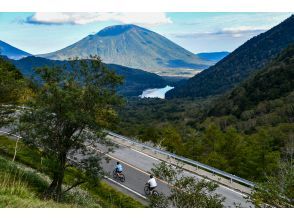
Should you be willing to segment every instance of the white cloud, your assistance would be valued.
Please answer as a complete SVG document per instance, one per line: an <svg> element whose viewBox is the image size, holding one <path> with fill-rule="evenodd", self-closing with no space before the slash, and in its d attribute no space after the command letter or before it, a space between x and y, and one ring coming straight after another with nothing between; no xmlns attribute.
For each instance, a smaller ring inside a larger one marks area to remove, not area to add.
<svg viewBox="0 0 294 220"><path fill-rule="evenodd" d="M82 13L60 12L49 13L37 12L32 16L27 19L27 23L42 24L75 24L79 25L86 24L94 22L114 21L126 24L151 25L156 25L163 24L172 23L171 19L164 13L98 13L100 12L94 13L88 13L86 12Z"/></svg>
<svg viewBox="0 0 294 220"><path fill-rule="evenodd" d="M210 32L203 32L175 34L173 35L174 37L183 38L194 38L212 36L221 36L234 37L239 38L237 37L242 37L245 35L254 36L266 31L266 30L270 29L270 27L261 26L263 27L246 26L237 26L239 27L228 28L224 28L218 31Z"/></svg>

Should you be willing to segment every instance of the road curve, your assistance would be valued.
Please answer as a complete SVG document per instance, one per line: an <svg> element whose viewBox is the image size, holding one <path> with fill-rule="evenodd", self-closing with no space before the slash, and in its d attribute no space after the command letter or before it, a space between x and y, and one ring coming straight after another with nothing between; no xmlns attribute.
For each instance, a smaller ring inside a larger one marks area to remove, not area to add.
<svg viewBox="0 0 294 220"><path fill-rule="evenodd" d="M114 168L117 161L119 161L123 164L124 168L124 174L127 180L123 183L118 182L118 186L125 189L129 189L129 192L138 195L144 199L144 186L148 179L152 167L156 164L160 163L160 160L157 159L136 150L128 148L124 146L119 146L115 151L107 155L110 159L109 161L103 160L102 165L104 169L108 174L109 178L112 178L112 172ZM231 189L227 187L220 185L216 192L220 194L225 197L224 206L227 207L235 207L236 204L241 207L252 207L253 205L246 200L245 195L237 191ZM157 191L166 194L170 194L170 189L167 183L161 180L157 180L158 184ZM99 143L95 143L95 150L105 152L108 147ZM201 177L189 172L184 171L183 175L192 176L197 179L203 178ZM0 133L8 134L10 130L1 128Z"/></svg>
<svg viewBox="0 0 294 220"><path fill-rule="evenodd" d="M138 151L123 146L119 146L114 152L107 154L111 159L108 164L105 160L103 163L103 167L105 171L109 173L110 177L113 170L117 161L119 161L123 164L124 168L124 172L126 179L125 183L120 183L142 195L144 195L144 191L143 188L149 177L149 174L154 164L159 164L160 160L157 159ZM242 207L252 207L253 205L246 200L245 195L237 191L231 189L227 187L220 185L216 192L220 194L225 197L224 206L227 207L235 207L236 204ZM158 180L158 191L168 195L170 191L168 184L165 181ZM105 151L107 146L97 143L99 144L95 144L95 148L100 151ZM187 176L192 176L197 179L203 178L187 171L184 171L183 174Z"/></svg>

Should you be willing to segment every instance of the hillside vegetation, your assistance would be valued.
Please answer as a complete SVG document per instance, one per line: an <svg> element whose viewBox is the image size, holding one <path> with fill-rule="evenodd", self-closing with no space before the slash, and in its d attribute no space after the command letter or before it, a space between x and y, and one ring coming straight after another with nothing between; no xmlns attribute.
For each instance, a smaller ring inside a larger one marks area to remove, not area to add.
<svg viewBox="0 0 294 220"><path fill-rule="evenodd" d="M135 69L114 64L105 64L107 68L113 71L118 75L122 76L124 80L123 79L123 84L119 86L117 90L120 95L127 96L137 96L141 94L143 90L151 88L158 88L166 86L167 82L161 77L153 73L145 71L139 69ZM31 56L19 60L15 60L11 61L21 72L25 77L30 78L35 75L35 69L46 66L50 67L57 66L61 66L61 67L65 66L70 69L70 65L68 61L64 61L52 60L47 59L38 57Z"/></svg>
<svg viewBox="0 0 294 220"><path fill-rule="evenodd" d="M275 175L280 161L284 158L286 149L291 145L294 135L293 117L294 113L293 60L294 55L292 45L285 50L272 62L262 69L254 72L251 78L224 97L215 97L210 99L188 100L140 100L129 102L127 107L120 112L122 120L117 131L128 135L132 135L144 141L150 141L178 154L194 159L250 180L263 181L266 175Z"/></svg>
<svg viewBox="0 0 294 220"><path fill-rule="evenodd" d="M212 95L221 94L231 89L239 83L245 80L253 72L258 69L262 68L273 59L284 49L294 42L294 14L280 24L274 27L268 31L257 36L249 40L216 64L190 79L167 93L166 98L205 97Z"/></svg>
<svg viewBox="0 0 294 220"><path fill-rule="evenodd" d="M86 94L87 98L91 98L89 92L85 92L86 89L79 84L81 81L74 82L70 80L73 75L68 72L72 89L69 93L69 84L57 84L55 80L63 80L68 79L59 68L45 68L38 71L44 71L43 80L49 82L45 86L29 83L13 65L6 60L1 58L0 63L1 93L0 105L1 121L1 126L9 124L23 128L21 135L25 144L0 136L0 207L143 207L140 203L118 192L100 180L104 173L100 165L101 155L82 159L81 163L73 164L68 159L66 149L61 148L74 146L74 150L84 148L84 137L78 136L73 139L68 138L70 125L76 126L80 122L84 124L87 120L95 126L100 122L100 126L106 127L105 121L110 124L112 116L105 117L102 113L96 114L85 112L84 105L89 112L90 106L84 103L88 101L94 104L100 103L98 110L102 110L102 100L92 102L83 98L77 98L77 96ZM120 78L104 68L104 81L100 74L100 81L95 81L96 85L100 82L99 91L106 100L108 109L115 100L114 89L110 90L106 85L118 83ZM63 123L59 123L66 132L66 136L54 126L47 128L50 122L38 124L33 120L43 120L48 116L55 123L57 114L50 114L50 109L58 102L63 105L61 115L65 112L66 117L62 117ZM13 117L20 114L14 114L14 105L31 104L30 108L24 108L18 119L22 120L21 124ZM83 72L84 79L90 84L94 84L92 75L98 72ZM50 132L51 127L53 132L63 137L60 143L54 143L53 133L46 135L42 132ZM32 103L45 105L45 101L49 102L48 108L37 112ZM58 194L48 190L57 183L58 183ZM97 121L93 124L95 120L87 118L82 114L94 116ZM59 151L63 153L62 162L58 161L61 157L56 156ZM84 67L84 71L88 69L85 63L76 62ZM54 102L50 93L56 96L58 101ZM82 113L70 112L73 108L76 112L79 107ZM91 95L97 94L90 85ZM96 60L98 67L102 65L100 61ZM41 133L27 134L32 131ZM29 123L31 128L24 128ZM57 89L61 95L57 96ZM23 114L25 110L28 110L27 114ZM36 113L44 115L38 117ZM55 180L61 172L57 182ZM99 133L97 128L95 136ZM37 125L33 130L32 125ZM44 141L44 136L49 139ZM63 168L57 168L62 164ZM42 93L41 89L47 90ZM97 108L93 107L95 113ZM70 135L76 133L71 131ZM90 157L91 152L87 152ZM25 120L27 116L27 124Z"/></svg>
<svg viewBox="0 0 294 220"><path fill-rule="evenodd" d="M232 114L238 117L246 117L246 113L250 115L250 112L247 112L242 115L243 112L252 108L258 104L262 102L266 105L267 103L263 101L277 99L284 96L288 96L293 90L294 86L294 44L283 51L280 55L264 68L260 70L256 73L248 80L239 86L230 93L219 100L210 112L209 115L214 115L216 116ZM287 106L290 108L292 106Z"/></svg>
<svg viewBox="0 0 294 220"><path fill-rule="evenodd" d="M18 148L16 158L16 162L11 162L14 153L15 145L15 141L0 135L0 207L82 207L106 207L143 207L140 203L129 197L115 190L103 182L94 187L86 184L76 189L65 194L62 201L58 202L49 199L44 199L44 194L50 182L50 178L46 171L47 170L44 158L40 160L40 156L41 152L35 149L29 147L20 142ZM71 185L77 174L82 175L80 170L72 168L67 171L65 175L65 183L67 187Z"/></svg>

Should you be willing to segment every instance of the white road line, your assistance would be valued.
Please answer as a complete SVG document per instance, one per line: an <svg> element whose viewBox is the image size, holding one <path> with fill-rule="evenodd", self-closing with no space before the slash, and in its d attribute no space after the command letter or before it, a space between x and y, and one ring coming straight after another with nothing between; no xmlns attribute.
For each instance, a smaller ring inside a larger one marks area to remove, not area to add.
<svg viewBox="0 0 294 220"><path fill-rule="evenodd" d="M122 160L110 155L111 154L107 154L105 155L113 159L114 160L116 160L127 165L128 166L136 170L149 176L152 173L149 173L134 166L123 160ZM170 185L170 184L165 181L161 179L157 178L157 180L165 184ZM90 148L101 153L102 151L91 146L88 148Z"/></svg>
<svg viewBox="0 0 294 220"><path fill-rule="evenodd" d="M150 175L150 173L144 171L130 164L129 163L108 154L105 154L109 157L120 162L125 164L138 171L147 175ZM224 188L228 190L245 197L246 195L238 191L232 189L221 184L219 184L220 189L221 188ZM208 181L213 182L212 180L205 178L192 172L186 171L186 170L184 171L191 174L191 175L201 179L204 179ZM165 181L161 179L158 178L156 179L163 183L167 185L171 185ZM89 147L92 148L94 150L101 152L101 151L93 147ZM174 167L174 166L172 163L171 165ZM145 154L141 152L141 154ZM159 161L161 160L156 159ZM135 151L137 151L136 149Z"/></svg>
<svg viewBox="0 0 294 220"><path fill-rule="evenodd" d="M132 168L137 170L145 174L150 175L150 173L144 171L128 163L123 160L122 160L110 155L111 154L104 154L107 156L113 159L123 163L131 167ZM101 153L102 153L102 151L91 146L88 148L90 148Z"/></svg>
<svg viewBox="0 0 294 220"><path fill-rule="evenodd" d="M131 150L143 155L157 161L161 161L160 160L145 153L144 153L132 148L128 148Z"/></svg>
<svg viewBox="0 0 294 220"><path fill-rule="evenodd" d="M145 156L153 159L158 161L162 161L149 155L143 152L137 151L139 150L134 149L130 146L126 145L128 144L121 143L117 141L116 142L116 143L126 147L129 149L134 151ZM219 185L220 187L228 190L233 192L234 193L238 194L244 197L247 196L247 195L223 185L224 184L219 183ZM202 179L206 179L209 181L215 182L211 180L203 177L194 173L195 172L187 171L186 169L186 173L187 172L198 178ZM123 161L120 162L123 162L137 170L147 174L149 174L145 172L137 168L136 168L129 164ZM174 165L166 161L165 162L174 166ZM119 160L119 159L113 157L114 159ZM166 183L167 184L166 182L161 180L161 181ZM118 137L117 139L119 139Z"/></svg>
<svg viewBox="0 0 294 220"><path fill-rule="evenodd" d="M124 188L133 193L139 196L144 199L146 199L148 198L139 193L120 183L106 176L104 176L104 178L122 187L123 188Z"/></svg>
<svg viewBox="0 0 294 220"><path fill-rule="evenodd" d="M128 187L121 184L106 176L103 177L114 183L122 187L135 194L139 196L144 199L148 199L146 197L139 193L133 190ZM20 138L21 138L21 137L8 132L2 131L0 131L0 133L2 133L6 134ZM97 151L98 151L98 150L92 147L89 148L91 148ZM106 155L110 157L112 156L108 155ZM115 158L111 157L114 159L117 159ZM132 165L126 164L130 166ZM146 174L150 175L147 173L146 173Z"/></svg>
<svg viewBox="0 0 294 220"><path fill-rule="evenodd" d="M105 154L109 157L113 159L121 162L124 163L129 166L147 175L151 174L149 173L144 171L124 161L112 156L108 154ZM246 195L238 191L232 189L221 184L220 183L220 187L221 187L238 194L245 197ZM159 160L142 152L140 152L137 150L133 149L130 147L128 147L128 148L141 154L156 160L159 161L161 160ZM19 136L8 132L2 131L0 131L2 133L3 133L16 137L21 138L23 138ZM129 188L125 186L121 184L120 184L115 181L111 179L111 181L113 181L117 183L117 184L122 186L126 188ZM169 185L166 181L159 179L158 180L160 181L168 185ZM193 173L190 174L197 176L199 178L204 178ZM92 148L94 150L101 152L101 151L93 147L89 147ZM124 145L126 144L121 144L121 143L119 144ZM134 191L132 190L130 189L130 191ZM141 193L140 196L142 196ZM186 172L188 172L187 170ZM209 181L211 181L210 179Z"/></svg>
<svg viewBox="0 0 294 220"><path fill-rule="evenodd" d="M160 160L156 158L145 153L139 151L135 149L134 149L131 147L123 143L121 143L117 141L115 142L120 145L125 146L129 149L134 151L145 156L155 160L157 161L161 161Z"/></svg>

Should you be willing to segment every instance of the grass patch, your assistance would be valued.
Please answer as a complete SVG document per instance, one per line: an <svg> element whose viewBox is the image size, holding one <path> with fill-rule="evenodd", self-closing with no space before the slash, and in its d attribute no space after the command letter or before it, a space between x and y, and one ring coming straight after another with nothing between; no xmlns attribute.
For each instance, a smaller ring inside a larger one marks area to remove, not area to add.
<svg viewBox="0 0 294 220"><path fill-rule="evenodd" d="M66 193L61 203L57 203L53 201L45 201L41 199L43 193L47 188L50 180L44 171L46 170L42 163L40 151L36 148L30 148L19 141L16 161L21 164L12 163L11 159L13 156L16 141L8 138L4 136L0 136L0 154L4 156L0 158L0 176L1 180L0 187L5 186L2 193L0 189L0 207L106 207L119 207L123 208L127 207L131 208L136 207L144 207L141 203L126 195L116 190L105 183L101 182L95 187L84 184ZM75 168L66 169L64 183L70 186L76 174L81 171ZM31 168L34 170L27 170L26 166Z"/></svg>
<svg viewBox="0 0 294 220"><path fill-rule="evenodd" d="M0 157L0 208L9 207L22 207L26 208L41 207L80 207L73 199L71 203L67 202L58 203L54 201L50 200L45 200L41 199L41 195L44 190L48 187L48 182L40 176L37 172L21 169L17 164L7 160L6 158Z"/></svg>

